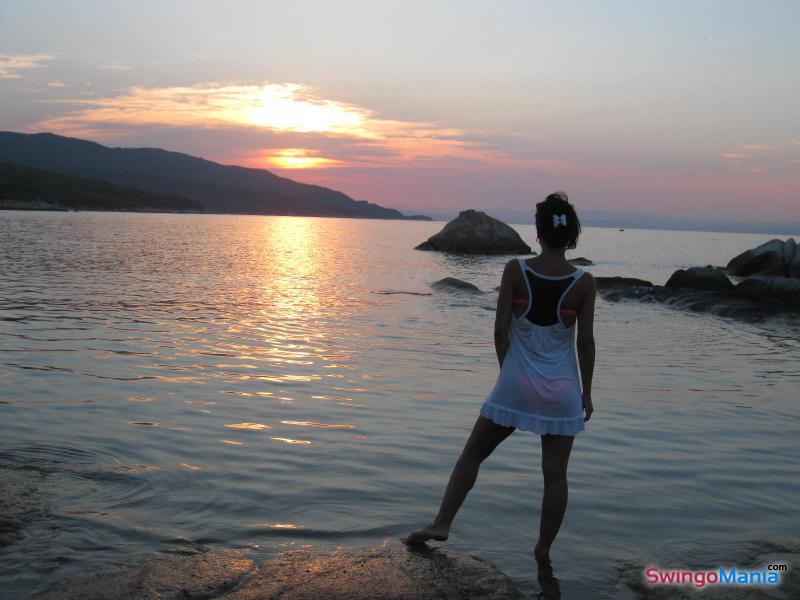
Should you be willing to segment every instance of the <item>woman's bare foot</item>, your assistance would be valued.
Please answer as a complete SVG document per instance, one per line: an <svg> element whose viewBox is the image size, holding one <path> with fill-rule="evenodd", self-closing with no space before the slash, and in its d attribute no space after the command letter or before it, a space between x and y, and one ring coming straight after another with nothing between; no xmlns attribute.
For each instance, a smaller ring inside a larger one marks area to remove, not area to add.
<svg viewBox="0 0 800 600"><path fill-rule="evenodd" d="M414 531L401 540L408 545L421 544L430 539L437 541L444 541L448 539L449 533L449 526L431 524L421 529Z"/></svg>

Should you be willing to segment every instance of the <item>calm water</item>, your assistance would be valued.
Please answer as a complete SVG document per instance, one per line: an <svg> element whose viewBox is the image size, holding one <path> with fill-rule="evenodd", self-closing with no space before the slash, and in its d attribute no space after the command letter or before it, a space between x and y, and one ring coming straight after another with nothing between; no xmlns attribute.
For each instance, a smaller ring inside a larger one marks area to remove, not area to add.
<svg viewBox="0 0 800 600"><path fill-rule="evenodd" d="M457 257L412 249L443 223L255 216L0 212L0 462L48 472L41 498L50 513L27 526L25 539L0 551L0 590L17 596L88 569L104 567L155 551L183 551L188 545L250 546L265 554L296 547L374 546L427 523L437 510L445 482L499 370L492 340L496 285L507 257ZM563 598L629 598L621 577L644 563L694 567L741 563L773 542L799 545L800 326L782 321L752 324L638 303L600 302L597 307L596 413L576 440L570 467L570 501L563 528L552 552ZM529 594L539 590L531 551L537 537L541 489L539 436L517 431L486 461L444 547L478 556L502 568ZM719 264L773 236L588 228L574 254L594 259L593 274L642 277L662 284L677 267ZM489 293L479 296L433 292L428 284L447 275L468 280ZM532 225L516 227L531 244L536 238Z"/></svg>

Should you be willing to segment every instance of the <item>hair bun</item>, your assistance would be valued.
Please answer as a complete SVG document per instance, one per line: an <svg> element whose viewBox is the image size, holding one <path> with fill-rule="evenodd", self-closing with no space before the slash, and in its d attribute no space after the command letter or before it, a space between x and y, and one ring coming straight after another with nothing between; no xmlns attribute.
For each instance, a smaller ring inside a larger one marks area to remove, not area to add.
<svg viewBox="0 0 800 600"><path fill-rule="evenodd" d="M539 241L553 248L560 249L571 249L576 247L581 230L580 222L573 205L569 202L567 194L562 191L557 191L548 195L546 199L536 204L536 228Z"/></svg>

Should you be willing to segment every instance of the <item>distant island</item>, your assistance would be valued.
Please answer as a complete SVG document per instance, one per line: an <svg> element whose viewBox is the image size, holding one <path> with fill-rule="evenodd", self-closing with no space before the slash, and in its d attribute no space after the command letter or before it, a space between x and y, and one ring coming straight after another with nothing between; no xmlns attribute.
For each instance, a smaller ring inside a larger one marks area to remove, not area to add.
<svg viewBox="0 0 800 600"><path fill-rule="evenodd" d="M338 191L281 177L267 170L225 165L189 155L155 148L110 148L94 142L47 133L29 134L14 132L0 132L0 162L3 166L0 181L0 208L18 208L40 210L121 210L139 211L314 216L390 219L433 220L425 215L404 215L400 211L365 201L356 200Z"/></svg>

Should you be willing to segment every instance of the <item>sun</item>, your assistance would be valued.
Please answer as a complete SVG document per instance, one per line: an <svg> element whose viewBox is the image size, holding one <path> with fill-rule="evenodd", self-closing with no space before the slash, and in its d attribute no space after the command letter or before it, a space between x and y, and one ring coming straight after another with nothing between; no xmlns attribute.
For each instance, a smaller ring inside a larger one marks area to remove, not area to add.
<svg viewBox="0 0 800 600"><path fill-rule="evenodd" d="M275 167L287 169L302 169L328 167L338 165L339 161L315 155L315 151L311 151L303 148L286 148L275 152L267 158L268 162Z"/></svg>

